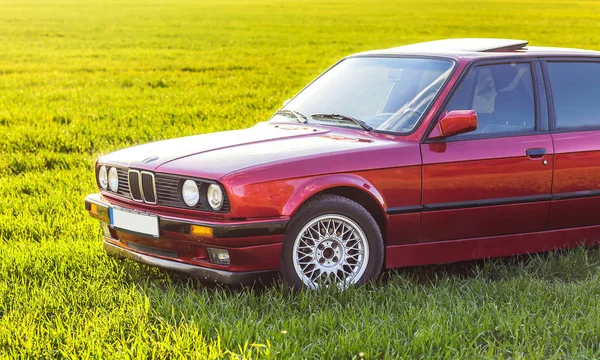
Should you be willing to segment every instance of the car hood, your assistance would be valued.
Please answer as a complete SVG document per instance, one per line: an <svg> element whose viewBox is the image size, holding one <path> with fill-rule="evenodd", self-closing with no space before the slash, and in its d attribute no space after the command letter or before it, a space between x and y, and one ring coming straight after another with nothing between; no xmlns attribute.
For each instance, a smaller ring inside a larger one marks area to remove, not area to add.
<svg viewBox="0 0 600 360"><path fill-rule="evenodd" d="M199 135L162 141L136 146L111 153L100 158L99 163L114 165L151 171L176 174L209 179L219 179L228 174L272 163L290 162L296 159L302 159L326 156L332 153L343 154L366 148L380 148L395 142L379 138L375 134L354 130L321 128L292 124L259 123L252 128Z"/></svg>
<svg viewBox="0 0 600 360"><path fill-rule="evenodd" d="M156 170L161 166L175 160L190 156L234 147L238 148L250 144L312 135L326 131L297 126L286 127L282 126L275 127L265 123L259 123L253 127L246 129L218 132L159 141L131 147L110 153L100 158L98 162L119 166L135 168L152 171Z"/></svg>

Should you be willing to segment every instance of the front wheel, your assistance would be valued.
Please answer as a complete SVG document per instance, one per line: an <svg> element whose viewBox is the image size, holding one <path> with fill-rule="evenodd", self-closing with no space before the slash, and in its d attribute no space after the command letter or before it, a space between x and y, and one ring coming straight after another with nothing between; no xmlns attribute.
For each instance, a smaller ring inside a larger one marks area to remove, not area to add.
<svg viewBox="0 0 600 360"><path fill-rule="evenodd" d="M359 204L349 199L335 195L322 195L308 201L293 217L285 234L281 258L281 274L284 281L294 288L313 288L335 286L342 288L363 284L377 277L381 271L383 260L383 242L379 227L369 212Z"/></svg>

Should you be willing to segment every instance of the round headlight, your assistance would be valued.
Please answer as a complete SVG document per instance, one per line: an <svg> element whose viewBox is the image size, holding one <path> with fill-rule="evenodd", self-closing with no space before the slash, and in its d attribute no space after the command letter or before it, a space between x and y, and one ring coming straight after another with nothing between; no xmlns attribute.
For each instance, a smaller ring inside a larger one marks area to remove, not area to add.
<svg viewBox="0 0 600 360"><path fill-rule="evenodd" d="M192 180L186 180L183 185L182 190L182 196L185 203L190 207L196 206L200 198L197 184Z"/></svg>
<svg viewBox="0 0 600 360"><path fill-rule="evenodd" d="M118 176L118 174L116 168L112 167L109 171L108 176L108 183L110 188L113 192L117 192L119 183Z"/></svg>
<svg viewBox="0 0 600 360"><path fill-rule="evenodd" d="M106 190L108 186L108 176L106 166L101 166L98 172L98 180L99 184L102 189Z"/></svg>
<svg viewBox="0 0 600 360"><path fill-rule="evenodd" d="M224 196L223 198L223 193L220 186L215 184L211 184L208 188L207 193L208 202L213 210L219 210L222 208L223 204Z"/></svg>

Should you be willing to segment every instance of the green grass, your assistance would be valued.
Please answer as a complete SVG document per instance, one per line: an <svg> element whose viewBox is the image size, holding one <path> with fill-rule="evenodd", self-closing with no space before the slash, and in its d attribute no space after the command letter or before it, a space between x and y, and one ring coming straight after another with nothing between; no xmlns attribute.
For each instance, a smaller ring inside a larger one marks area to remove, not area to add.
<svg viewBox="0 0 600 360"><path fill-rule="evenodd" d="M360 358L431 358L600 358L600 251L579 249L545 255L409 269L389 273L381 283L344 293L328 291L290 294L277 283L257 289L210 288L188 278L168 275L151 268L107 257L102 250L99 224L84 213L82 197L95 190L91 164L97 156L129 145L191 134L246 127L267 118L280 104L340 57L354 52L446 37L509 37L529 39L532 44L600 49L600 4L592 1L479 1L445 2L440 0L406 1L228 1L0 0L0 255L0 358L223 358Z"/></svg>

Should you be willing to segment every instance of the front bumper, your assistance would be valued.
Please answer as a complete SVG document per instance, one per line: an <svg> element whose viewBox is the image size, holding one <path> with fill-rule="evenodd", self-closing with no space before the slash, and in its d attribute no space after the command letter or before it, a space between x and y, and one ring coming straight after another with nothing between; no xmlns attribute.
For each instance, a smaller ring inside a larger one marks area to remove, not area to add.
<svg viewBox="0 0 600 360"><path fill-rule="evenodd" d="M90 215L100 221L104 229L104 247L107 253L165 269L184 273L201 279L226 284L247 284L261 274L278 270L282 241L288 219L279 219L231 222L226 220L201 221L188 217L173 216L158 209L138 208L134 205L115 201L100 194L93 194L85 197L85 205ZM110 207L156 215L159 223L159 236L155 237L129 231L110 225ZM214 262L208 254L211 249L227 250L230 258L230 265L222 265ZM199 235L190 230L195 226L211 228L210 235Z"/></svg>
<svg viewBox="0 0 600 360"><path fill-rule="evenodd" d="M233 272L203 267L151 256L133 251L113 244L109 242L105 241L104 246L105 251L110 255L121 258L130 259L140 263L158 267L162 269L186 274L199 279L229 285L237 285L250 284L260 277L266 275L272 275L274 271Z"/></svg>

